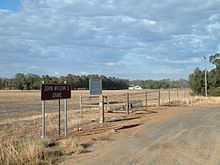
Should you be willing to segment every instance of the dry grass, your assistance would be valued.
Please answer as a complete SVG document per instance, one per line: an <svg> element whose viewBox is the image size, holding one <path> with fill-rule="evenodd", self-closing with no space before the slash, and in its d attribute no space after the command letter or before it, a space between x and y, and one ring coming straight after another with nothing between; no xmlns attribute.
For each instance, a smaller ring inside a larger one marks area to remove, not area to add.
<svg viewBox="0 0 220 165"><path fill-rule="evenodd" d="M197 96L195 97L191 100L189 102L190 105L195 106L215 106L220 104L220 97L199 97Z"/></svg>
<svg viewBox="0 0 220 165"><path fill-rule="evenodd" d="M14 165L29 164L33 165L44 164L53 164L57 163L59 157L66 155L77 154L83 153L87 151L85 145L77 143L77 140L71 137L64 139L59 142L54 142L50 140L46 139L47 140L34 140L33 141L31 137L24 139L16 139L18 138L9 139L3 143L0 144L0 164L3 165Z"/></svg>
<svg viewBox="0 0 220 165"><path fill-rule="evenodd" d="M32 92L24 91L0 91L0 164L4 165L15 164L54 164L59 156L84 153L86 149L84 145L78 144L76 139L72 138L65 139L56 144L52 145L53 141L47 139L43 142L40 138L41 124L41 112L40 91L30 91ZM80 113L79 108L79 95L88 95L89 91L72 91L72 99L68 101L68 127L70 131L76 127L80 127L83 125L98 121L99 114L97 108L91 108L83 109L83 114ZM211 98L191 97L186 91L179 91L177 99L177 92L171 90L170 105L189 104L199 105L200 104L206 105L207 104L220 104L220 98ZM46 133L47 137L53 137L58 135L58 101L48 101L46 104ZM119 91L104 91L103 94L108 96L110 102L118 101L122 102L126 100L126 94L128 90L123 90ZM129 91L131 93L130 100L144 105L146 98L143 90L139 91ZM164 90L165 91L161 91L161 104L167 104L169 101L168 92ZM159 96L157 92L148 93L148 99ZM146 103L150 106L158 104L158 100L150 100ZM63 131L63 110L61 116L61 128ZM102 137L101 140L110 141L109 137ZM61 101L61 110L63 105Z"/></svg>
<svg viewBox="0 0 220 165"><path fill-rule="evenodd" d="M41 142L37 141L32 141L31 138L26 138L28 139L11 139L0 144L0 164L5 165L14 164L12 165L29 164L52 164L54 160L54 157L51 156L51 157L45 153L46 151L45 147L44 146Z"/></svg>
<svg viewBox="0 0 220 165"><path fill-rule="evenodd" d="M84 145L80 144L77 143L77 140L71 137L70 138L64 139L61 141L60 146L61 147L63 152L65 155L80 154L86 152L86 149Z"/></svg>
<svg viewBox="0 0 220 165"><path fill-rule="evenodd" d="M81 153L85 151L85 146L78 144L76 140L70 138L62 141L54 147L50 147L52 141L47 139L43 141L40 139L41 123L41 112L40 91L0 91L0 142L0 165L19 164L54 164L60 156L72 154L77 154ZM76 108L76 104L78 104L80 94L87 94L87 91L82 91L77 92L77 94L73 91L71 100L68 100L69 104L68 119L68 128L71 129L78 126L92 121L96 121L98 117L98 113L86 113L82 116ZM58 132L58 115L57 113L58 105L56 101L47 101L46 104L46 133L47 137L57 136ZM63 110L61 113L61 128L63 131Z"/></svg>

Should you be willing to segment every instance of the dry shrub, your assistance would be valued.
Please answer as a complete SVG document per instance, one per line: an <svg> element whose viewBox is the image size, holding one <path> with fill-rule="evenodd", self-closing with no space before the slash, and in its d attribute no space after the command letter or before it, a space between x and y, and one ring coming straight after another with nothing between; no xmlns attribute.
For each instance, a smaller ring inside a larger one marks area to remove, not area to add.
<svg viewBox="0 0 220 165"><path fill-rule="evenodd" d="M76 140L70 137L66 139L63 139L60 144L60 146L62 149L63 154L67 155L76 154L84 153L86 150L84 149L86 149L84 145L80 144L78 144Z"/></svg>

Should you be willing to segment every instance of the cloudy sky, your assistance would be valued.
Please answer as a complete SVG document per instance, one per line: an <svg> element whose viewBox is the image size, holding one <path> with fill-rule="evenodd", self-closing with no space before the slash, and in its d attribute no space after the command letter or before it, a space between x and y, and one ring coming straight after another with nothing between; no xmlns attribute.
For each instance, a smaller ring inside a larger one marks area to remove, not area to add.
<svg viewBox="0 0 220 165"><path fill-rule="evenodd" d="M204 68L204 61L203 57L220 51L220 0L186 0L182 1L176 0L0 0L0 77L13 77L17 72L26 73L47 74L55 76L65 75L69 73L80 75L85 74L101 74L123 78L134 79L159 79L168 78L172 79L185 78L197 67ZM207 65L211 69L212 65Z"/></svg>

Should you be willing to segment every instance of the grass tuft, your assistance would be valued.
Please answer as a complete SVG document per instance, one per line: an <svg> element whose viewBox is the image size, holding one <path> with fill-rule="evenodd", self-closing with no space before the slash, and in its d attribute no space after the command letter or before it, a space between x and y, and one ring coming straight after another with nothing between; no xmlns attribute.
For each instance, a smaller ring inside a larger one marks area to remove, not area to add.
<svg viewBox="0 0 220 165"><path fill-rule="evenodd" d="M70 138L65 139L61 141L60 147L61 147L64 154L67 155L78 154L86 152L86 147L82 144L78 144L75 139L74 139L70 137Z"/></svg>
<svg viewBox="0 0 220 165"><path fill-rule="evenodd" d="M57 157L55 153L45 147L41 141L32 141L31 138L21 139L15 139L15 138L6 141L0 144L0 164L3 165L12 165L29 164L51 164L55 162Z"/></svg>

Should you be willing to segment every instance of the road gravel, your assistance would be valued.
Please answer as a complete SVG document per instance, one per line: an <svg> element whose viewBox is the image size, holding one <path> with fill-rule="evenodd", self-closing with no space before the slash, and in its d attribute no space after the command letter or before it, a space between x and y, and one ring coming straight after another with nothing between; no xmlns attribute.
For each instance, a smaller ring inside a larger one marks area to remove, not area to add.
<svg viewBox="0 0 220 165"><path fill-rule="evenodd" d="M131 132L122 138L112 141L104 143L90 153L77 156L74 156L63 164L92 165L144 165L216 165L220 165L220 107L201 107L203 108L198 108L187 111L168 120L155 123L153 125L145 124L139 127L133 128Z"/></svg>

